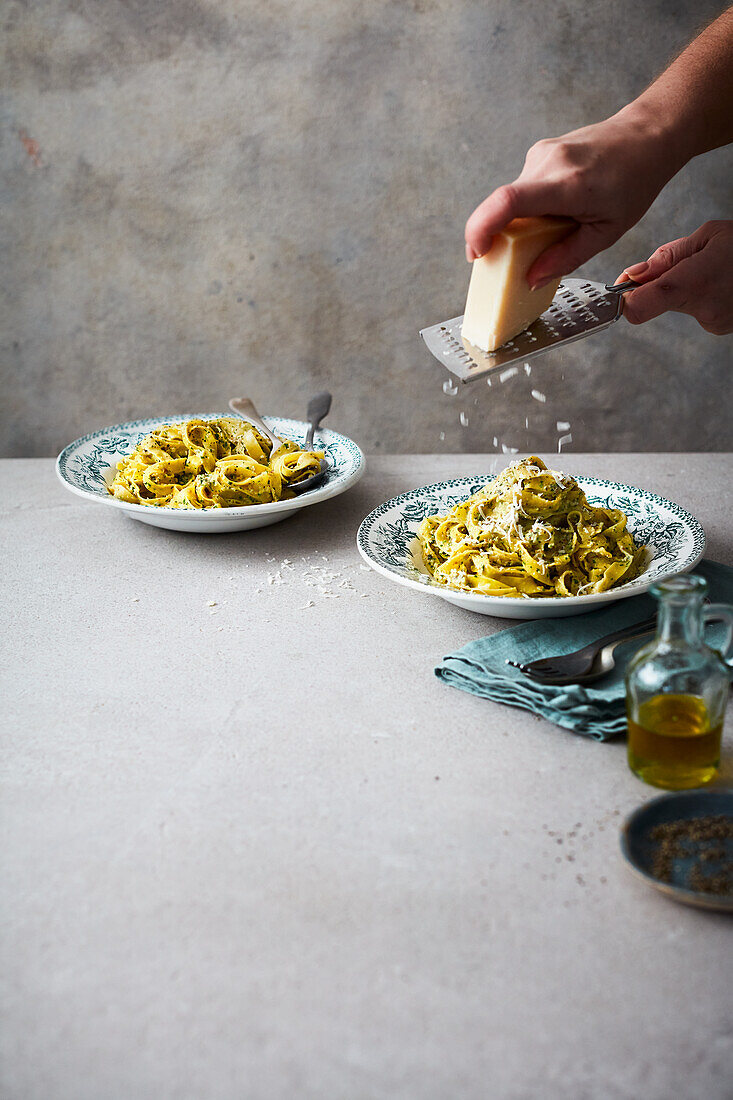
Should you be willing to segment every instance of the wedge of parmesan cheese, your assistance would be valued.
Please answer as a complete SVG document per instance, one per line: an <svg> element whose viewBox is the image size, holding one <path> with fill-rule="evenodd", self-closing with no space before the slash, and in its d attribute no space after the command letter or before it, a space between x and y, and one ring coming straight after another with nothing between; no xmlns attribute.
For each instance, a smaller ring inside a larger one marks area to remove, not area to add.
<svg viewBox="0 0 733 1100"><path fill-rule="evenodd" d="M526 279L527 272L541 252L568 234L575 225L573 219L557 217L527 217L513 219L493 239L489 251L473 262L462 330L462 338L483 351L494 351L530 325L549 307L560 282L559 278L537 290L531 290Z"/></svg>

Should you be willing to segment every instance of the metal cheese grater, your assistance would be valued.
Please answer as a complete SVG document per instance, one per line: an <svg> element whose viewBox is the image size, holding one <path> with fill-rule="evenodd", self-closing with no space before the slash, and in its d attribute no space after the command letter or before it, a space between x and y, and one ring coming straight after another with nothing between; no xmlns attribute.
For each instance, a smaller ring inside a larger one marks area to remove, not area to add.
<svg viewBox="0 0 733 1100"><path fill-rule="evenodd" d="M532 325L494 352L484 352L461 338L463 315L421 330L420 334L434 357L463 382L469 382L515 363L520 363L554 348L562 346L608 327L621 316L623 305L621 294L638 286L631 280L617 285L606 285L579 279L566 279L560 285L549 308Z"/></svg>

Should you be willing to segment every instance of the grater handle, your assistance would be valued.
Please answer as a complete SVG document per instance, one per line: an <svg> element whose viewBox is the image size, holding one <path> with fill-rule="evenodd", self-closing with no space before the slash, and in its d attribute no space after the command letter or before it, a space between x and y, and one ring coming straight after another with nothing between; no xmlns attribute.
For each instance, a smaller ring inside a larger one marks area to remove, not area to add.
<svg viewBox="0 0 733 1100"><path fill-rule="evenodd" d="M641 285L631 280L626 280L628 281L618 284L605 284L605 290L610 293L615 293L620 294L636 288Z"/></svg>

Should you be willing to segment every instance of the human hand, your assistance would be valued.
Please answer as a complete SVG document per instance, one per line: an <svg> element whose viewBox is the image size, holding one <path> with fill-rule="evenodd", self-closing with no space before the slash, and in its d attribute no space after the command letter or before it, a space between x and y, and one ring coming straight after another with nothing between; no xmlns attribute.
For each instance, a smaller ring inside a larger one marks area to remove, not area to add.
<svg viewBox="0 0 733 1100"><path fill-rule="evenodd" d="M545 250L528 271L527 282L535 288L572 271L600 251L610 246L640 219L677 168L659 125L631 105L607 120L534 145L529 149L521 175L512 183L498 188L476 208L466 223L466 254L469 262L488 251L493 235L515 216L562 215L574 218L580 224L565 239Z"/></svg>
<svg viewBox="0 0 733 1100"><path fill-rule="evenodd" d="M639 289L624 293L624 314L631 324L641 324L667 311L683 312L693 316L706 331L716 335L733 333L733 221L708 221L691 235L660 246L647 261L627 267L617 282L630 278L641 284Z"/></svg>

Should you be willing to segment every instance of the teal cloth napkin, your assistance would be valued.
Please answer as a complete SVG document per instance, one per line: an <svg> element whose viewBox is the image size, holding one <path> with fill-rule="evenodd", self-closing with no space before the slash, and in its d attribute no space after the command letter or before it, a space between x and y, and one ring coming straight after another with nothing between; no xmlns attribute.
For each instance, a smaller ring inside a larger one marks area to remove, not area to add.
<svg viewBox="0 0 733 1100"><path fill-rule="evenodd" d="M616 667L608 676L590 685L546 686L540 684L506 663L508 658L526 663L537 658L569 653L606 635L650 617L655 613L657 601L648 594L620 601L607 609L574 617L530 621L469 643L455 653L445 657L434 673L445 683L476 695L531 711L576 732L603 742L626 732L624 676L627 664L639 648L650 640L650 636L620 645L615 652ZM711 561L702 561L693 571L708 580L708 597L712 602L733 604L733 568ZM722 646L725 636L725 625L711 623L705 627L705 641L714 648Z"/></svg>

